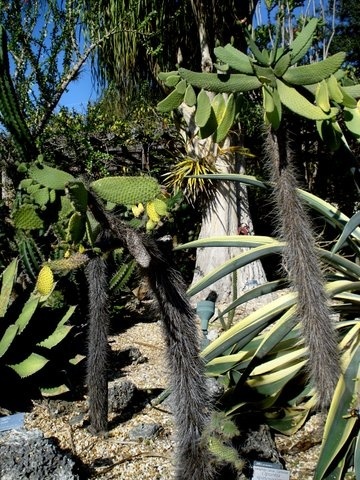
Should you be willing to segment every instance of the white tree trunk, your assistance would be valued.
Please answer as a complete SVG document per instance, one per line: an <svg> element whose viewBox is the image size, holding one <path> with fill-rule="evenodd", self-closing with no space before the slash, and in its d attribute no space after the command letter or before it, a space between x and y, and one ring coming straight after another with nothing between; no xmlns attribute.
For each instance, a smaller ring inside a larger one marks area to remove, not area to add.
<svg viewBox="0 0 360 480"><path fill-rule="evenodd" d="M239 227L244 227L249 235L254 234L249 208L247 190L245 186L234 182L220 182L213 201L209 206L203 217L199 238L208 238L213 236L234 235L238 234ZM228 304L246 290L266 281L265 273L260 261L256 261L221 279L192 298L193 303L206 298L210 290L215 290L218 296L217 303L222 306ZM232 258L242 253L245 249L233 247L205 247L197 249L196 263L193 280L193 284L210 272ZM229 173L234 173L234 162L221 155L215 163L220 172Z"/></svg>
<svg viewBox="0 0 360 480"><path fill-rule="evenodd" d="M219 182L219 186L213 200L204 215L199 238L207 238L212 236L237 235L239 226L246 225L249 234L253 234L253 226L249 210L248 199L246 187L230 182ZM217 303L221 305L227 304L239 296L241 292L257 284L265 283L266 278L261 262L255 262L244 267L234 275L228 275L192 298L192 303L205 298L210 290L215 290L218 296ZM190 156L193 152L199 157L211 154L216 158L215 164L219 172L229 173L234 171L234 165L235 161L233 155L219 154L217 145L212 142L210 138L206 140L200 140L194 136L196 128L193 119L194 110L183 105L182 111L184 120L187 125L187 132L182 131ZM224 247L207 247L197 249L196 265L193 279L194 283L208 273L233 257L241 253L245 249ZM206 18L209 12L209 6L205 0L190 0L197 23L201 54L201 68L203 72L211 72L213 67L208 38L209 33L206 29ZM223 152L231 144L228 137L222 146ZM255 5L250 1L247 9L249 13L254 11Z"/></svg>

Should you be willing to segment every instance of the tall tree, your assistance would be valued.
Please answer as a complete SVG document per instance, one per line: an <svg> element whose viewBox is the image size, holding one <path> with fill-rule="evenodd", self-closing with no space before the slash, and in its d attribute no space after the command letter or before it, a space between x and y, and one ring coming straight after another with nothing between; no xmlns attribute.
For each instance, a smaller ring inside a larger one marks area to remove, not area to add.
<svg viewBox="0 0 360 480"><path fill-rule="evenodd" d="M197 0L188 1L134 0L127 2L117 0L96 2L86 0L86 14L84 19L87 27L87 33L94 39L99 32L116 31L97 53L94 62L99 77L105 81L117 83L121 89L131 89L139 81L145 79L157 86L157 73L161 70L171 70L179 65L205 71L213 71L213 49L218 44L233 43L241 48L245 46L241 22L251 24L257 1L239 2L232 0L226 2ZM243 191L241 202L233 185L221 183L213 199L204 212L202 228L200 236L235 234L241 224L247 225L252 234L252 224L249 212L246 191ZM230 138L224 144L225 154L220 155L218 145L200 141L193 136L194 132L186 122L182 131L188 155L198 156L210 155L216 159L216 168L221 171L234 171L236 162L230 148ZM194 281L235 254L234 250L217 248L198 252ZM252 280L261 283L265 277L261 264L254 264L242 271L237 281L239 291ZM228 302L232 295L234 283L232 277L226 277L215 286L221 302ZM183 117L191 122L191 113L183 110Z"/></svg>

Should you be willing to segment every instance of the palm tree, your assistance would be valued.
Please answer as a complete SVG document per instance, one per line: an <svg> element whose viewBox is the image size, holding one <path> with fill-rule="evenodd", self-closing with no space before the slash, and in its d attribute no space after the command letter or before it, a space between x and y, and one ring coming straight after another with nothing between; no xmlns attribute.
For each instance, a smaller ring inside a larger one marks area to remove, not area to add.
<svg viewBox="0 0 360 480"><path fill-rule="evenodd" d="M84 17L85 33L93 40L106 33L114 32L108 41L104 42L93 58L94 73L103 84L115 83L124 95L136 88L137 83L147 80L155 91L160 89L157 76L160 70L174 70L178 65L204 71L213 69L212 51L216 45L232 42L239 48L245 49L245 41L240 23L244 21L251 24L257 2L250 0L246 2L230 0L224 2L199 0L104 0L99 1L84 0L86 5ZM219 183L215 195L204 211L200 237L235 234L240 224L246 224L250 235L253 230L251 218L249 212L246 189L242 190L240 197L233 184ZM266 278L261 264L255 262L240 271L236 283L230 275L221 280L214 286L218 294L218 301L226 304L234 293L234 284L238 292L251 282L262 283ZM188 124L183 134L189 155L210 155L216 159L215 165L218 171L235 172L235 155L227 153L220 155L217 144L206 142L206 149L197 138L190 139ZM239 252L225 248L209 248L204 251L198 250L194 281ZM225 143L225 147L230 147L230 137ZM204 291L198 295L204 296L208 292ZM187 116L183 110L183 118Z"/></svg>

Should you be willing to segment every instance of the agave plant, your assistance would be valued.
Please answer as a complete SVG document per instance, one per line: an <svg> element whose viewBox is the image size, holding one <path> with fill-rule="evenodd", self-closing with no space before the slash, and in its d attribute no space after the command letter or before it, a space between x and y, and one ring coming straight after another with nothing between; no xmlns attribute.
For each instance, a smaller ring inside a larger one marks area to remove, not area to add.
<svg viewBox="0 0 360 480"><path fill-rule="evenodd" d="M63 369L68 371L82 360L81 355L71 354L71 348L65 357L59 363L59 357L56 351L74 327L68 323L75 310L75 306L52 309L49 316L50 309L47 303L54 288L54 284L45 271L40 277L34 292L22 294L15 290L15 286L18 276L19 259L14 259L2 273L2 283L0 297L0 363L3 377L8 377L14 371L19 380L31 378L32 385L38 387L38 392L45 396L59 395L70 390L65 383L55 383L62 377L58 373ZM45 370L49 371L51 367L56 382L39 374Z"/></svg>
<svg viewBox="0 0 360 480"><path fill-rule="evenodd" d="M278 292L277 298L242 319L204 349L203 354L209 375L219 378L227 387L225 402L228 415L245 416L251 411L264 418L272 428L290 436L302 426L316 405L316 391L307 384L305 372L308 359L296 314L297 292L289 291L287 279L280 279L263 284L247 291L229 305L222 315L231 311L250 300L258 299L269 293ZM320 480L327 478L342 478L352 464L358 476L359 463L356 456L359 443L358 421L359 405L360 324L357 315L360 299L360 269L357 263L339 254L339 249L345 245L352 250L354 259L359 257L360 230L358 213L350 219L328 203L300 189L299 194L306 203L341 233L331 252L318 247L318 253L327 269L326 291L332 305L333 315L337 318L336 325L342 373L336 387L327 418L321 451L314 478ZM182 245L176 248L219 246L238 246L247 247L246 251L210 273L189 289L188 294L193 295L225 275L251 262L269 255L279 255L285 247L284 243L271 237L255 236L232 236L203 239ZM211 175L213 180L217 178L239 181L267 189L266 184L249 175ZM249 403L248 387L253 393Z"/></svg>

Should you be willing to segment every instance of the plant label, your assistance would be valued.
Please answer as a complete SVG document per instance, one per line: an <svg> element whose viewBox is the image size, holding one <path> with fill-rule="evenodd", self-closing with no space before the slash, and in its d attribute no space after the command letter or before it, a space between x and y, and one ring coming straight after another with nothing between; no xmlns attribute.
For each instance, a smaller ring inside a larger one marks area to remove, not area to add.
<svg viewBox="0 0 360 480"><path fill-rule="evenodd" d="M256 462L255 460L253 467L253 473L252 480L289 480L290 476L289 471L283 470L281 466L276 464L265 462Z"/></svg>

